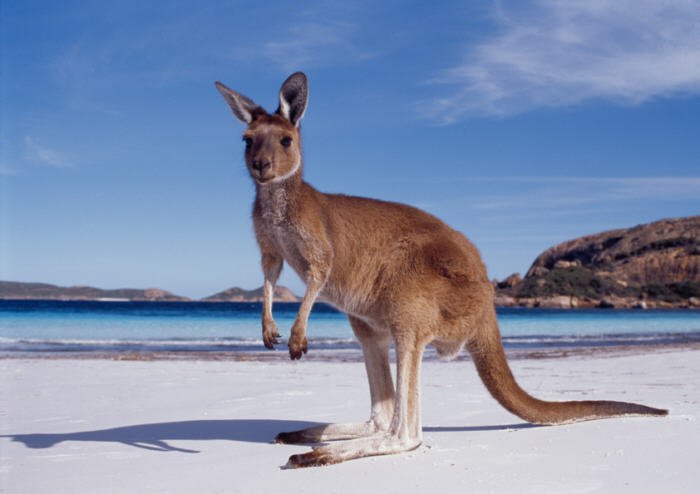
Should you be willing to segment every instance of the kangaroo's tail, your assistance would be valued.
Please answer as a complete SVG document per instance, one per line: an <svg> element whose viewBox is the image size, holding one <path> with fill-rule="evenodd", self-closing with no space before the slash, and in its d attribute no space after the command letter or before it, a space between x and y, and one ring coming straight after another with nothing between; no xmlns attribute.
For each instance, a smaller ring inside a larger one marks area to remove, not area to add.
<svg viewBox="0 0 700 494"><path fill-rule="evenodd" d="M669 411L637 404L613 401L574 401L552 402L537 399L525 392L517 383L508 365L503 348L494 310L488 313L487 324L473 341L469 343L468 347L480 376L491 395L505 408L512 413L531 423L552 425L621 416L642 415L665 416Z"/></svg>

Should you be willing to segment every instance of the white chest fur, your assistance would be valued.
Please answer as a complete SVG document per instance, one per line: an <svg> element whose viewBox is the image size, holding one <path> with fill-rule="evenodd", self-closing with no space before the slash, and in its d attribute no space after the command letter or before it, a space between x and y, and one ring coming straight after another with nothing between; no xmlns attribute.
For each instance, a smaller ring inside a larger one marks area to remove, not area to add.
<svg viewBox="0 0 700 494"><path fill-rule="evenodd" d="M301 226L290 219L290 204L288 191L282 187L263 187L258 193L259 216L257 220L268 238L275 246L288 265L293 268L301 278L305 280L305 274L308 264L304 254L306 250L303 245L306 237Z"/></svg>
<svg viewBox="0 0 700 494"><path fill-rule="evenodd" d="M289 198L288 191L282 187L262 187L258 192L258 198L261 216L265 225L273 229L289 225Z"/></svg>

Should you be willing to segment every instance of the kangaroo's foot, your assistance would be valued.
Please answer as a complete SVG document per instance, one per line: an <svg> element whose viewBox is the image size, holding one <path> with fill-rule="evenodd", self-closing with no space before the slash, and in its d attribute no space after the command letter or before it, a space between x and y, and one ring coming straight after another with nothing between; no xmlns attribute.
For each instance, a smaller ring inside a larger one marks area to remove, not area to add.
<svg viewBox="0 0 700 494"><path fill-rule="evenodd" d="M291 330L291 333L288 342L289 353L292 360L297 360L301 359L302 355L307 353L308 349L308 341L306 335L306 329L305 325L297 322L296 321Z"/></svg>
<svg viewBox="0 0 700 494"><path fill-rule="evenodd" d="M295 431L286 432L282 432L277 435L273 442L283 444L308 444L329 441L350 439L370 436L379 432L386 430L386 427L381 427L372 420L366 422L356 423L344 423L328 424Z"/></svg>
<svg viewBox="0 0 700 494"><path fill-rule="evenodd" d="M395 435L385 432L366 437L333 443L315 447L309 453L291 455L285 468L297 468L321 466L334 464L353 459L372 456L392 454L414 450L420 446L422 440L412 438L402 439Z"/></svg>
<svg viewBox="0 0 700 494"><path fill-rule="evenodd" d="M269 349L274 349L274 345L278 344L280 336L276 323L271 319L263 319L263 328L262 333L264 346Z"/></svg>

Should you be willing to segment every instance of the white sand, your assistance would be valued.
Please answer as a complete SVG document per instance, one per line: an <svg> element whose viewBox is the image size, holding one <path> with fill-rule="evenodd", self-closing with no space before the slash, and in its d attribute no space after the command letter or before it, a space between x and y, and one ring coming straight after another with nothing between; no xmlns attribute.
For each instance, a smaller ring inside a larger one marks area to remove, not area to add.
<svg viewBox="0 0 700 494"><path fill-rule="evenodd" d="M0 491L10 493L184 492L188 493L381 492L511 492L524 493L563 492L700 492L700 351L675 351L640 355L515 361L511 364L522 385L533 394L548 399L622 399L671 409L668 418L622 418L554 427L518 428L523 422L502 409L484 390L470 362L425 363L423 375L424 444L419 450L406 454L357 460L329 467L297 470L280 470L290 454L306 451L307 447L269 444L276 433L315 422L364 420L368 413L368 395L362 363L323 362L119 361L99 360L0 360Z"/></svg>

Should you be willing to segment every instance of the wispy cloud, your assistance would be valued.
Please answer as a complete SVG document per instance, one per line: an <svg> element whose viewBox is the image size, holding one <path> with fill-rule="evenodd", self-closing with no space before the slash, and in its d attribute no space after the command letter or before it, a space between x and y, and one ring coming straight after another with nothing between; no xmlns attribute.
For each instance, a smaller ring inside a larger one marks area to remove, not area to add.
<svg viewBox="0 0 700 494"><path fill-rule="evenodd" d="M516 193L511 190L506 197L497 197L476 203L475 208L485 210L493 210L517 208L528 209L546 209L588 205L614 202L615 203L644 200L663 201L679 201L696 200L700 195L700 177L627 177L623 178L605 177L486 177L481 180L507 181L520 184L520 191Z"/></svg>
<svg viewBox="0 0 700 494"><path fill-rule="evenodd" d="M299 8L280 11L279 5L260 2L245 6L230 4L184 4L168 9L159 9L149 17L132 19L129 3L122 7L119 3L106 7L111 15L92 13L101 22L60 48L49 64L52 79L61 89L66 102L74 109L120 117L124 117L124 111L115 101L115 95L174 87L185 82L207 80L220 76L222 68L235 63L236 70L247 71L267 64L285 70L352 63L372 57L374 53L363 40L360 6L331 1L317 1ZM262 28L258 22L242 22L252 18L265 24Z"/></svg>
<svg viewBox="0 0 700 494"><path fill-rule="evenodd" d="M634 177L563 177L541 176L483 176L445 179L433 178L424 180L420 183L454 187L454 193L444 191L442 199L413 203L414 206L435 212L448 211L458 203L464 208L497 215L507 212L509 218L539 216L570 216L576 214L602 213L612 210L620 211L622 207L632 211L641 203L671 202L700 205L700 176ZM411 182L409 178L400 182Z"/></svg>
<svg viewBox="0 0 700 494"><path fill-rule="evenodd" d="M26 151L25 160L31 162L53 167L62 168L69 168L75 166L66 156L59 152L37 143L34 139L26 135L24 140Z"/></svg>
<svg viewBox="0 0 700 494"><path fill-rule="evenodd" d="M158 88L193 77L197 70L203 70L210 59L206 46L194 33L207 32L196 29L197 23L207 25L200 11L165 19L124 23L117 29L110 25L104 26L104 31L97 33L94 28L85 35L62 47L49 64L52 79L59 87L66 104L72 109L90 113L98 113L112 117L123 117L123 110L114 101L114 94L127 94L135 89Z"/></svg>
<svg viewBox="0 0 700 494"><path fill-rule="evenodd" d="M462 61L433 79L433 83L445 85L449 88L445 94L428 105L430 115L445 124L473 115L509 115L537 107L557 107L574 105L587 100L604 99L623 104L639 104L655 97L700 92L700 4L697 0L682 2L660 2L653 0L538 0L527 6L497 3L496 19L501 29L498 34L467 49Z"/></svg>
<svg viewBox="0 0 700 494"><path fill-rule="evenodd" d="M263 54L274 63L288 70L292 70L299 67L306 67L328 63L351 62L367 59L372 56L370 52L360 48L354 39L357 34L357 27L354 23L346 21L320 20L307 20L298 24L292 25L284 36L277 40L266 42L263 47Z"/></svg>
<svg viewBox="0 0 700 494"><path fill-rule="evenodd" d="M275 64L291 71L300 67L339 66L358 63L376 56L385 48L368 45L366 38L368 4L364 2L344 2L323 0L307 3L304 8L290 14L285 20L284 26L270 32L271 39L262 45L261 54Z"/></svg>

